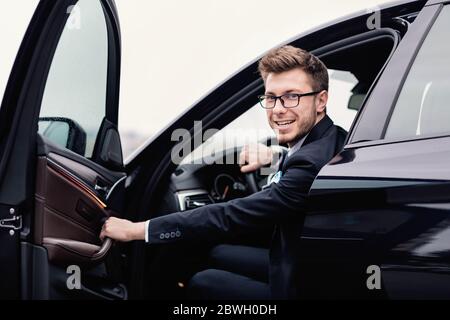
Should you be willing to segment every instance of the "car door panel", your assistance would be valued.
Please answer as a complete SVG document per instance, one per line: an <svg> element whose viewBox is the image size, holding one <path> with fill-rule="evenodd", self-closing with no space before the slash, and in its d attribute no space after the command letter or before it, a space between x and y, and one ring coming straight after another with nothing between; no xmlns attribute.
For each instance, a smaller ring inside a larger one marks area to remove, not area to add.
<svg viewBox="0 0 450 320"><path fill-rule="evenodd" d="M111 173L107 177L86 165L60 155L64 153L71 154L70 151L61 149L47 141L46 145L41 136L41 150L48 150L37 155L35 200L34 233L33 239L35 244L44 246L49 252L49 262L61 265L65 263L92 264L102 262L111 246L111 241L107 240L103 243L99 240L99 235L103 222L110 214L106 207L111 195L104 194L105 190L111 190L116 183L124 180L125 174ZM102 181L102 193L94 188ZM116 177L114 181L111 177Z"/></svg>
<svg viewBox="0 0 450 320"><path fill-rule="evenodd" d="M349 143L344 150L322 169L311 187L309 201L310 210L306 216L303 227L299 232L299 274L298 285L302 297L331 298L361 298L422 299L450 297L448 286L450 265L448 240L448 208L450 201L449 138L444 136L423 136L405 133L401 139L386 138L385 129L400 92L405 88L405 79L415 62L416 57L429 33L440 14L442 6L425 6L409 29L380 78L379 83L370 95L350 133ZM416 99L408 101L406 114L411 116L418 105L425 115L427 111L425 100ZM398 124L398 128L421 122L413 117L405 116ZM369 284L375 268L379 284L376 288ZM420 94L420 85L415 84L411 90ZM406 68L399 72L400 59ZM441 49L435 49L434 53L445 52ZM430 55L427 62L433 61ZM424 77L423 72L417 77Z"/></svg>
<svg viewBox="0 0 450 320"><path fill-rule="evenodd" d="M102 118L110 122L113 131L117 129L118 100L120 65L120 38L117 14L113 0L80 1L70 0L55 1L41 0L25 35L11 74L0 112L0 123L7 124L0 129L0 218L15 219L0 229L0 237L3 247L0 256L2 274L9 280L0 282L0 296L11 298L58 299L95 297L123 299L128 295L121 288L118 295L103 294L105 287L118 288L119 279L113 276L115 266L120 269L118 264L108 262L112 255L118 256L117 247L112 248L110 239L102 243L98 237L104 218L108 216L111 208L120 213L123 202L125 175L120 165L111 170L96 161L96 154L91 154L93 144L97 138L99 151L108 152L110 147L98 131ZM91 148L84 153L85 157L46 141L37 132L40 115L55 118L60 117L72 119L81 125L88 135L87 147ZM68 275L66 271L68 265L77 265L84 268L82 283L88 289L75 292L68 289L66 283ZM120 162L120 140L115 139L114 153L116 162ZM77 12L83 11L82 28L77 28Z"/></svg>
<svg viewBox="0 0 450 320"><path fill-rule="evenodd" d="M450 197L450 171L447 164L450 158L448 137L436 138L344 150L331 164L323 168L313 185L310 194L310 211L306 217L301 234L299 256L302 283L301 287L305 296L328 297L336 296L358 298L380 297L394 299L448 299L450 292L448 285L450 277L449 215ZM366 282L370 275L366 269L372 265L379 266L381 274L381 290L368 289Z"/></svg>
<svg viewBox="0 0 450 320"><path fill-rule="evenodd" d="M35 221L34 231L35 235L34 240L36 244L41 244L49 250L49 262L80 262L86 257L94 257L96 252L100 250L99 232L104 218L108 215L105 209L106 205L92 193L87 186L78 181L62 169L44 157L39 157L36 184ZM69 253L73 253L73 258L68 257Z"/></svg>

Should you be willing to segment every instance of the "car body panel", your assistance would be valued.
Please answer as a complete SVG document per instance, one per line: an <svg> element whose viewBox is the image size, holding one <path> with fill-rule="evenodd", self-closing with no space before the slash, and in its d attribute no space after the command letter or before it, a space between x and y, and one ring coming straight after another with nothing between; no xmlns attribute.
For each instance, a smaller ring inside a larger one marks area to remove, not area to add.
<svg viewBox="0 0 450 320"><path fill-rule="evenodd" d="M319 297L413 299L446 299L450 297L449 283L450 265L448 240L449 236L448 227L450 203L450 170L448 164L450 160L449 137L445 135L412 137L394 140L390 139L382 140L384 127L389 120L391 109L395 102L414 59L433 22L442 9L442 5L436 4L425 7L415 21L422 23L409 38L407 34L379 80L379 84L367 103L354 132L363 121L378 128L375 140L350 144L326 166L322 169L311 187L309 203L310 209L306 215L303 228L299 233L299 286L302 297ZM372 273L371 268L379 268L381 277L380 288L373 288L367 284ZM400 63L409 49L409 58Z"/></svg>

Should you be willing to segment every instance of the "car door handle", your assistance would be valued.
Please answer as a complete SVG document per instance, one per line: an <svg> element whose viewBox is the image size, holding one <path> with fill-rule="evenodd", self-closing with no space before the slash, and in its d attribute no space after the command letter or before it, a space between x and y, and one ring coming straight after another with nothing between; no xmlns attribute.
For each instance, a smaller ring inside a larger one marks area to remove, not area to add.
<svg viewBox="0 0 450 320"><path fill-rule="evenodd" d="M43 245L47 250L49 256L49 260L60 264L73 263L75 262L88 264L92 264L103 260L103 259L109 251L113 243L113 240L109 238L105 238L101 246L73 240L47 237L43 239Z"/></svg>
<svg viewBox="0 0 450 320"><path fill-rule="evenodd" d="M109 251L113 244L113 240L110 238L105 238L98 252L97 252L92 256L90 260L93 261L97 261L102 259Z"/></svg>

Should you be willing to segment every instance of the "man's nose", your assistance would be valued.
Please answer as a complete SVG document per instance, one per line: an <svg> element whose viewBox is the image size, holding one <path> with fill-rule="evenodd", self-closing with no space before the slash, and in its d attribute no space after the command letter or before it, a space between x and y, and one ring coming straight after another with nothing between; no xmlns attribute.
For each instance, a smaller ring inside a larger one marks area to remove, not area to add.
<svg viewBox="0 0 450 320"><path fill-rule="evenodd" d="M273 109L273 112L279 114L284 113L286 112L286 108L283 107L282 103L281 98L280 98L276 100L275 105Z"/></svg>

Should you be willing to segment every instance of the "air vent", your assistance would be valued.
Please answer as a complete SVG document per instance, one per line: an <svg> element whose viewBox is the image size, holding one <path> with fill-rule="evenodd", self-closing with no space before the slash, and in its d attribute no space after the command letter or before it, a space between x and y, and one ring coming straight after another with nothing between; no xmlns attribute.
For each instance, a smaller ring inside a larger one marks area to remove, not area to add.
<svg viewBox="0 0 450 320"><path fill-rule="evenodd" d="M192 195L185 197L185 206L186 210L194 209L200 207L213 203L213 201L209 195L207 194L198 194L196 195Z"/></svg>

